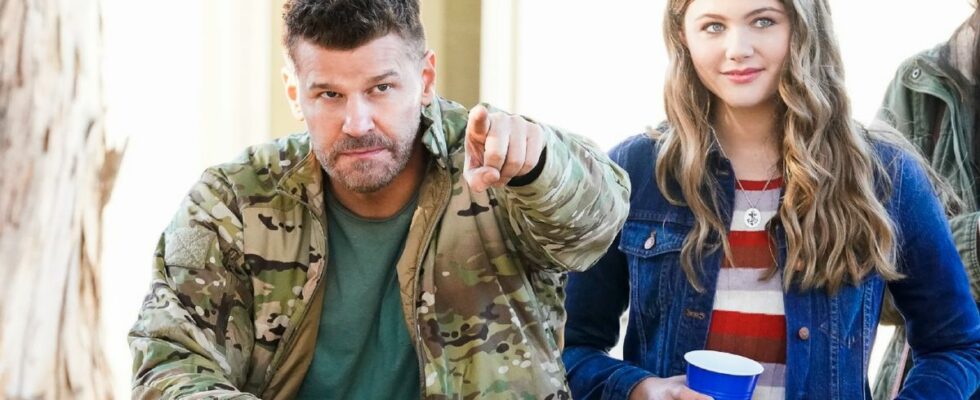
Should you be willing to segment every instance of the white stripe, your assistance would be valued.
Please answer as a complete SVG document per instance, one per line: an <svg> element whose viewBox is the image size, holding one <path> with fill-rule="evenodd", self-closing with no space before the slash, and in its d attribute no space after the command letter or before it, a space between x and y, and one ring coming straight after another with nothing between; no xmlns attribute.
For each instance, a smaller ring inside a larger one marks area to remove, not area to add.
<svg viewBox="0 0 980 400"><path fill-rule="evenodd" d="M784 386L785 380L785 364L766 363L762 363L764 370L758 379L757 386Z"/></svg>
<svg viewBox="0 0 980 400"><path fill-rule="evenodd" d="M740 190L736 190L735 199L735 209L745 209L749 208L750 199L757 208L767 210L776 210L778 207L781 189L777 187L763 191L761 190L750 190L744 191Z"/></svg>
<svg viewBox="0 0 980 400"><path fill-rule="evenodd" d="M721 268L717 280L716 290L759 290L782 291L782 284L779 273L769 279L761 282L760 279L767 271L767 269L759 268Z"/></svg>
<svg viewBox="0 0 980 400"><path fill-rule="evenodd" d="M779 387L756 386L756 387L753 393L752 400L783 400L785 397L785 387Z"/></svg>
<svg viewBox="0 0 980 400"><path fill-rule="evenodd" d="M730 311L751 314L784 315L783 295L782 291L771 291L717 290L716 292L713 310Z"/></svg>
<svg viewBox="0 0 980 400"><path fill-rule="evenodd" d="M761 217L761 223L757 227L753 228L750 227L745 224L744 219L745 210L736 210L734 213L731 225L731 231L764 231L766 225L771 218L776 215L775 211L760 211Z"/></svg>

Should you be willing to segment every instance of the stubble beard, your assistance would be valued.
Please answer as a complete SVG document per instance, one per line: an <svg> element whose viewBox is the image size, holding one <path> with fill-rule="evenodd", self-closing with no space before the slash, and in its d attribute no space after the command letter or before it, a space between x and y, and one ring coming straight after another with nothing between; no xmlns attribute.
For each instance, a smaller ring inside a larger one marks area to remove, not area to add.
<svg viewBox="0 0 980 400"><path fill-rule="evenodd" d="M336 142L332 148L327 152L322 149L316 149L316 156L320 161L321 165L331 179L342 184L348 190L358 193L374 193L389 185L406 167L412 155L413 147L417 135L400 135L399 140L395 141L380 133L373 133L360 137L349 137L345 136L343 140ZM391 159L371 159L347 161L342 163L337 163L341 152L367 148L380 147L391 155Z"/></svg>

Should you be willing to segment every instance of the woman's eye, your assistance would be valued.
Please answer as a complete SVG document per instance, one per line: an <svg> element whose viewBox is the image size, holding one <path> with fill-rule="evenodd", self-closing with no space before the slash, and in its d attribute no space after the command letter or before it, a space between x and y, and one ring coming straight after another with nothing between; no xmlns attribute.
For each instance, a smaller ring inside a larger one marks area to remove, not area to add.
<svg viewBox="0 0 980 400"><path fill-rule="evenodd" d="M775 21L769 18L759 18L754 21L754 25L757 27L762 28L767 28L772 26L775 25Z"/></svg>
<svg viewBox="0 0 980 400"><path fill-rule="evenodd" d="M390 89L391 85L389 84L380 84L376 86L377 91L380 92L384 92Z"/></svg>
<svg viewBox="0 0 980 400"><path fill-rule="evenodd" d="M724 26L722 24L718 23L710 23L705 25L702 29L707 32L712 33L719 33L723 31L724 30Z"/></svg>
<svg viewBox="0 0 980 400"><path fill-rule="evenodd" d="M323 92L322 95L324 97L330 98L334 98L339 97L339 93L330 91L325 91L327 92Z"/></svg>

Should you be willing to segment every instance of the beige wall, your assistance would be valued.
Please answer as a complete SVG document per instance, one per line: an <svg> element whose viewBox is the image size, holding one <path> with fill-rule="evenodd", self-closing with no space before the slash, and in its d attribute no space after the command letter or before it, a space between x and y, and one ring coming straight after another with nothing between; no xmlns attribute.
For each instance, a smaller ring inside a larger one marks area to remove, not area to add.
<svg viewBox="0 0 980 400"><path fill-rule="evenodd" d="M480 99L480 54L481 0L422 0L422 19L426 31L428 47L435 52L437 68L436 89L439 94L468 106L476 104ZM268 89L269 127L270 137L279 137L289 133L305 131L305 125L293 117L286 102L280 71L284 64L281 40L283 26L281 14L284 0L274 0L269 2L270 39L268 49L269 70Z"/></svg>
<svg viewBox="0 0 980 400"><path fill-rule="evenodd" d="M466 106L474 106L480 99L481 0L422 0L422 20L426 31L428 46L436 53L437 75L436 91L441 95L461 103Z"/></svg>

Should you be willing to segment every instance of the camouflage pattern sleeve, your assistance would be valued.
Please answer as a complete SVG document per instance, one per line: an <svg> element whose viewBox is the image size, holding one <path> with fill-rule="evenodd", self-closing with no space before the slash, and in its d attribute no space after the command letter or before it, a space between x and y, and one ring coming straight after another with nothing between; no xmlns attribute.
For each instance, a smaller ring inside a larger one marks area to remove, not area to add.
<svg viewBox="0 0 980 400"><path fill-rule="evenodd" d="M242 224L230 185L217 170L208 170L191 190L170 225L163 234L156 250L150 292L145 298L137 321L129 333L129 343L134 356L133 367L133 398L171 398L248 399L257 397L237 390L245 381L249 356L254 343L253 326L251 318L252 288L242 261Z"/></svg>
<svg viewBox="0 0 980 400"><path fill-rule="evenodd" d="M514 244L535 264L551 271L583 271L592 266L605 252L624 223L628 213L630 184L627 174L593 143L582 137L564 132L540 123L547 138L544 157L545 165L539 176L527 185L495 189L497 198L505 210L508 222L502 225L510 228L509 236Z"/></svg>

